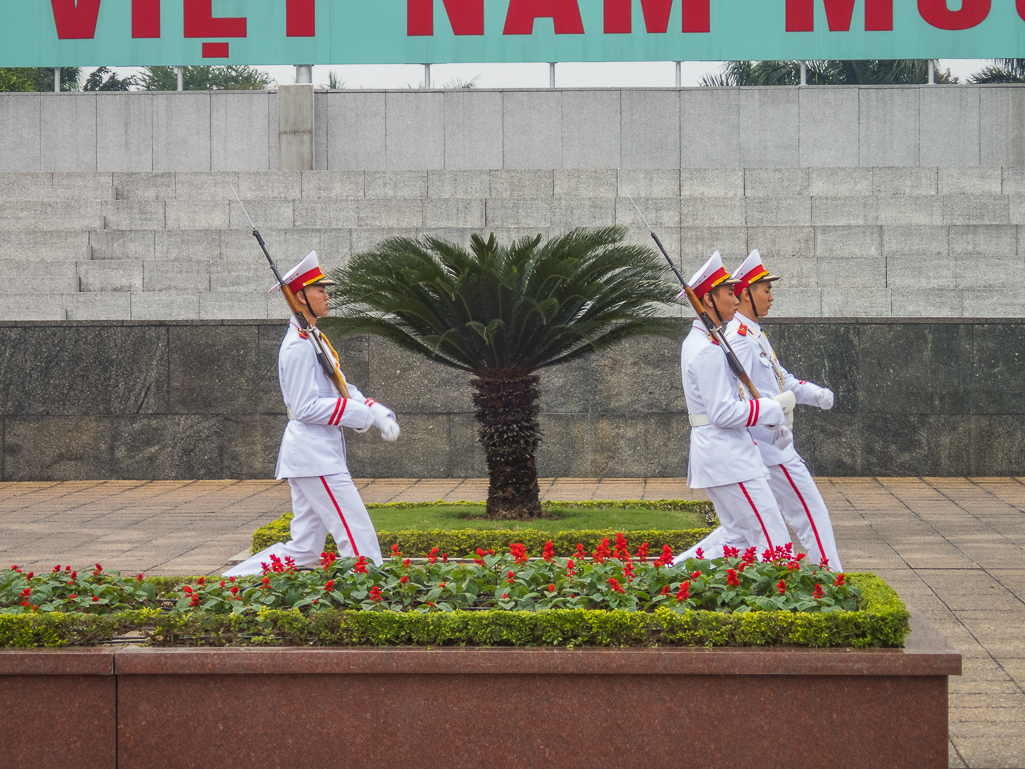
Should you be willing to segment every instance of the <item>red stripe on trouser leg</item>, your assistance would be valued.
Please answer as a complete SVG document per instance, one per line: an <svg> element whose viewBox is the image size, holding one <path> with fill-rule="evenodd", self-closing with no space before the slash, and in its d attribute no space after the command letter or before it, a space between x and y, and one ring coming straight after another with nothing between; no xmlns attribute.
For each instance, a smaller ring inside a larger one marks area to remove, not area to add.
<svg viewBox="0 0 1025 769"><path fill-rule="evenodd" d="M820 553L820 557L825 557L825 551L822 545L816 525L806 502L785 466L779 465L802 505L806 514L813 531L818 549Z"/></svg>
<svg viewBox="0 0 1025 769"><path fill-rule="evenodd" d="M336 500L325 478L321 475L320 479L342 522L347 536L354 553L357 557L360 555L357 547L341 509Z"/></svg>
<svg viewBox="0 0 1025 769"><path fill-rule="evenodd" d="M768 543L769 549L773 551L774 547L773 544L762 519L751 497L748 493L743 483L738 483L739 486L751 507L760 525Z"/></svg>

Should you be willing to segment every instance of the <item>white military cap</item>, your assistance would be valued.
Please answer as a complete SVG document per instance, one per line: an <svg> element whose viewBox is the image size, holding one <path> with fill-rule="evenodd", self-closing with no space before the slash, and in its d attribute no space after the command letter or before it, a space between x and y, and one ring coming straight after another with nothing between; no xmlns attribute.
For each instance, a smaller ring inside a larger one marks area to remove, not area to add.
<svg viewBox="0 0 1025 769"><path fill-rule="evenodd" d="M737 282L734 288L735 295L739 296L746 287L758 282L770 282L781 279L772 274L763 266L762 258L758 249L754 249L734 273Z"/></svg>
<svg viewBox="0 0 1025 769"><path fill-rule="evenodd" d="M733 283L729 273L725 270L720 252L716 250L706 263L693 275L688 283L699 299L714 288L723 283Z"/></svg>
<svg viewBox="0 0 1025 769"><path fill-rule="evenodd" d="M316 250L311 252L301 261L282 276L282 280L293 292L297 292L306 287L315 284L325 286L335 285L337 283L326 277L320 267ZM273 294L280 291L280 286L276 283L268 292Z"/></svg>

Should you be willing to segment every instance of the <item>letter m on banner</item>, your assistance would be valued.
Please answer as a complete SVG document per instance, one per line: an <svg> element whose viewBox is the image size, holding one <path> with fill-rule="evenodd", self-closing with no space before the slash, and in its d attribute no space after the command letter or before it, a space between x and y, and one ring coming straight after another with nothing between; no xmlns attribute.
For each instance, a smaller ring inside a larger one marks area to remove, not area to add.
<svg viewBox="0 0 1025 769"><path fill-rule="evenodd" d="M814 32L814 7L816 0L786 0L786 32ZM893 0L865 0L865 31L893 31ZM825 8L828 27L830 31L849 31L853 16L855 0L823 0Z"/></svg>
<svg viewBox="0 0 1025 769"><path fill-rule="evenodd" d="M484 0L443 0L445 9L455 35L484 35ZM407 0L407 36L430 36L434 34L434 0Z"/></svg>
<svg viewBox="0 0 1025 769"><path fill-rule="evenodd" d="M604 33L609 34L628 34L632 32L632 0L604 0ZM710 33L710 0L682 0L682 31L686 33ZM669 20L674 0L640 0L641 7L647 33L667 33Z"/></svg>

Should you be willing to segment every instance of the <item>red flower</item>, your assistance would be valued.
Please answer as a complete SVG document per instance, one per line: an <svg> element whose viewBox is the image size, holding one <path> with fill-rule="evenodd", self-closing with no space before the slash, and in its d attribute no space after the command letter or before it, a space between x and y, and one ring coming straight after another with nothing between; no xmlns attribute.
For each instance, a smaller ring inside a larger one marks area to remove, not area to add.
<svg viewBox="0 0 1025 769"><path fill-rule="evenodd" d="M229 577L229 582L230 582L234 583L236 580L237 579L233 576L231 577Z"/></svg>
<svg viewBox="0 0 1025 769"><path fill-rule="evenodd" d="M192 594L193 591L191 587L187 585L183 587L183 592L187 594Z"/></svg>
<svg viewBox="0 0 1025 769"><path fill-rule="evenodd" d="M334 580L330 580L325 583L325 584L323 588L324 591L329 591L333 589L335 583Z"/></svg>
<svg viewBox="0 0 1025 769"><path fill-rule="evenodd" d="M643 563L647 562L649 546L649 542L645 542L637 549L637 558Z"/></svg>
<svg viewBox="0 0 1025 769"><path fill-rule="evenodd" d="M319 599L315 599L311 602L314 604L318 604L319 603Z"/></svg>
<svg viewBox="0 0 1025 769"><path fill-rule="evenodd" d="M845 573L838 573L834 581L834 586L845 586Z"/></svg>
<svg viewBox="0 0 1025 769"><path fill-rule="evenodd" d="M145 576L141 573L140 572L137 576L137 581L143 581L144 577Z"/></svg>
<svg viewBox="0 0 1025 769"><path fill-rule="evenodd" d="M439 583L439 588L442 588L446 586L447 585L447 581L443 581Z"/></svg>
<svg viewBox="0 0 1025 769"><path fill-rule="evenodd" d="M367 574L367 562L365 557L361 555L357 560L353 568L354 573L361 574Z"/></svg>
<svg viewBox="0 0 1025 769"><path fill-rule="evenodd" d="M72 571L70 576L70 580L73 581L76 579L77 575L77 571Z"/></svg>
<svg viewBox="0 0 1025 769"><path fill-rule="evenodd" d="M702 572L700 571L696 571L690 574L692 579L698 579L701 575L702 577Z"/></svg>
<svg viewBox="0 0 1025 769"><path fill-rule="evenodd" d="M93 573L99 573L103 571L103 567L99 563L95 563L95 572Z"/></svg>
<svg viewBox="0 0 1025 769"><path fill-rule="evenodd" d="M433 547L428 556L428 561L432 564L436 563L440 549L437 547Z"/></svg>
<svg viewBox="0 0 1025 769"><path fill-rule="evenodd" d="M551 562L554 557L554 549L553 542L550 540L545 543L542 556L543 560L547 562Z"/></svg>
<svg viewBox="0 0 1025 769"><path fill-rule="evenodd" d="M575 565L574 561L571 557L567 562L567 575L572 576L576 574Z"/></svg>
<svg viewBox="0 0 1025 769"><path fill-rule="evenodd" d="M823 556L819 563L819 566L823 568L828 568L829 566L829 559L825 556Z"/></svg>
<svg viewBox="0 0 1025 769"><path fill-rule="evenodd" d="M53 574L54 573L61 571L61 565L56 565L52 570Z"/></svg>
<svg viewBox="0 0 1025 769"><path fill-rule="evenodd" d="M739 554L739 550L731 547L725 544L723 548L724 552L724 557L728 558L731 557L737 557Z"/></svg>
<svg viewBox="0 0 1025 769"><path fill-rule="evenodd" d="M404 559L402 563L404 568L407 569L410 567L411 563L411 559L406 558L408 559Z"/></svg>
<svg viewBox="0 0 1025 769"><path fill-rule="evenodd" d="M670 590L670 586L668 585L664 585L661 591L661 595L669 595L671 591Z"/></svg>
<svg viewBox="0 0 1025 769"><path fill-rule="evenodd" d="M617 532L616 537L616 543L614 549L614 557L621 560L630 558L629 549L628 551L627 541L622 532Z"/></svg>
<svg viewBox="0 0 1025 769"><path fill-rule="evenodd" d="M579 560L585 560L587 555L585 549L581 543L577 543L576 548L576 555L575 557Z"/></svg>
<svg viewBox="0 0 1025 769"><path fill-rule="evenodd" d="M506 592L502 594L502 598L505 599L509 598L508 597L508 593Z"/></svg>
<svg viewBox="0 0 1025 769"><path fill-rule="evenodd" d="M448 560L448 556L447 552L442 554L442 560L443 562L447 562Z"/></svg>
<svg viewBox="0 0 1025 769"><path fill-rule="evenodd" d="M824 593L821 584L816 584L814 589L813 598L817 599L821 599L824 597Z"/></svg>
<svg viewBox="0 0 1025 769"><path fill-rule="evenodd" d="M507 571L507 580L508 584L513 584L514 580L515 580L515 576L514 572L510 570L511 571Z"/></svg>
<svg viewBox="0 0 1025 769"><path fill-rule="evenodd" d="M727 569L727 582L728 586L739 587L741 583L740 582L737 571L733 569Z"/></svg>
<svg viewBox="0 0 1025 769"><path fill-rule="evenodd" d="M704 559L704 556L703 549L699 547L695 553L698 560Z"/></svg>
<svg viewBox="0 0 1025 769"><path fill-rule="evenodd" d="M30 571L26 576L28 579L32 579L35 573Z"/></svg>
<svg viewBox="0 0 1025 769"><path fill-rule="evenodd" d="M780 595L784 595L786 592L786 585L785 581L781 579L777 584L777 589Z"/></svg>
<svg viewBox="0 0 1025 769"><path fill-rule="evenodd" d="M92 602L97 602L99 601L99 597L94 595L92 598Z"/></svg>
<svg viewBox="0 0 1025 769"><path fill-rule="evenodd" d="M382 600L382 594L380 589L376 584L371 588L370 595L371 599L376 603L380 603Z"/></svg>
<svg viewBox="0 0 1025 769"><path fill-rule="evenodd" d="M77 598L78 597L77 594L72 594L69 596L69 600L72 600Z"/></svg>
<svg viewBox="0 0 1025 769"><path fill-rule="evenodd" d="M403 575L399 580L401 584L407 584L408 582L408 577L407 575Z"/></svg>
<svg viewBox="0 0 1025 769"><path fill-rule="evenodd" d="M513 555L516 564L526 563L529 559L525 547L522 543L514 543L510 545L510 554Z"/></svg>
<svg viewBox="0 0 1025 769"><path fill-rule="evenodd" d="M553 583L551 583L548 588L548 591L551 592L555 592L555 584Z"/></svg>
<svg viewBox="0 0 1025 769"><path fill-rule="evenodd" d="M236 595L239 591L238 585L234 585L230 588L230 593L231 591L232 595Z"/></svg>
<svg viewBox="0 0 1025 769"><path fill-rule="evenodd" d="M618 593L625 594L625 591L618 581L614 578L609 578L608 582L613 591Z"/></svg>
<svg viewBox="0 0 1025 769"><path fill-rule="evenodd" d="M609 542L608 538L603 538L599 544L593 556L593 560L603 563L613 556L609 547Z"/></svg>
<svg viewBox="0 0 1025 769"><path fill-rule="evenodd" d="M690 581L684 581L681 585L680 589L677 594L676 597L679 602L689 599L689 593Z"/></svg>
<svg viewBox="0 0 1025 769"><path fill-rule="evenodd" d="M431 608L435 607L435 603L432 601L427 601L428 606L433 607Z"/></svg>
<svg viewBox="0 0 1025 769"><path fill-rule="evenodd" d="M401 558L402 554L399 548L399 544L393 544L391 548L392 558Z"/></svg>
<svg viewBox="0 0 1025 769"><path fill-rule="evenodd" d="M265 576L262 581L262 586L265 588L269 588L271 587L270 578Z"/></svg>

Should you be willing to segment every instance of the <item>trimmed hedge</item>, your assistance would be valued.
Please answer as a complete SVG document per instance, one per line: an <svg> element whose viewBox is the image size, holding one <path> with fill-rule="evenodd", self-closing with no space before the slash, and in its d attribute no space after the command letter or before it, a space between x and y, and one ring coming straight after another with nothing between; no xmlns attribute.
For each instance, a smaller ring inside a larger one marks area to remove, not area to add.
<svg viewBox="0 0 1025 769"><path fill-rule="evenodd" d="M473 556L478 549L507 550L512 543L522 543L530 556L540 556L547 541L553 541L556 556L569 557L575 554L579 542L592 553L604 538L616 539L617 529L570 530L559 532L548 532L530 529L512 530L461 529L457 530L426 530L378 531L378 537L382 552L388 552L394 544L409 557L426 557L434 546L451 557ZM638 507L661 510L690 510L704 514L711 527L718 525L711 503L680 500L643 501L637 500L618 501L557 502L545 503L545 508L554 506L583 509L622 508ZM646 530L623 532L633 547L646 541L657 551L667 544L677 553L688 549L708 534L708 529L685 530ZM270 523L254 531L250 552L254 554L276 543L289 541L290 535L289 526L293 516L289 511ZM469 502L431 502L427 503L391 503L367 505L368 509L383 508L411 508L438 506L462 506L480 504ZM328 534L326 552L337 553L337 547L332 537Z"/></svg>
<svg viewBox="0 0 1025 769"><path fill-rule="evenodd" d="M776 646L827 647L900 647L909 631L909 614L895 592L874 574L847 574L848 581L862 591L863 607L860 611L817 614L786 612L755 612L733 613L690 611L680 614L664 609L648 612L576 610L515 611L391 612L325 610L307 614L294 610L263 610L259 614L217 615L149 609L106 615L43 613L0 615L0 647L66 646L96 644L133 630L140 632L153 646L211 646L246 645L305 646L537 646L644 647L669 646L752 647Z"/></svg>

